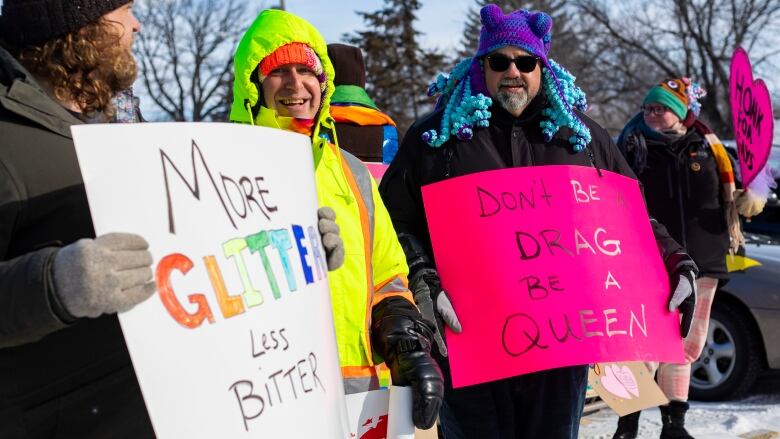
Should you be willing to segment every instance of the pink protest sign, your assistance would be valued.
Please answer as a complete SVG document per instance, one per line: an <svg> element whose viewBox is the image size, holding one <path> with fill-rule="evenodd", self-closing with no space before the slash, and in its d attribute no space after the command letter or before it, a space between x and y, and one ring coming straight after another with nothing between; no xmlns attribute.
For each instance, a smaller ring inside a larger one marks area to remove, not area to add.
<svg viewBox="0 0 780 439"><path fill-rule="evenodd" d="M737 151L743 184L746 187L764 167L768 159L771 149L774 128L771 99L765 83L760 79L754 80L748 55L742 48L737 48L732 58L730 69L730 99Z"/></svg>
<svg viewBox="0 0 780 439"><path fill-rule="evenodd" d="M464 329L461 334L446 332L454 387L460 387L557 367L610 361L683 361L678 314L668 312L669 281L658 250L637 181L604 170L601 178L594 168L571 166L543 166L483 172L424 186L423 197L437 268Z"/></svg>

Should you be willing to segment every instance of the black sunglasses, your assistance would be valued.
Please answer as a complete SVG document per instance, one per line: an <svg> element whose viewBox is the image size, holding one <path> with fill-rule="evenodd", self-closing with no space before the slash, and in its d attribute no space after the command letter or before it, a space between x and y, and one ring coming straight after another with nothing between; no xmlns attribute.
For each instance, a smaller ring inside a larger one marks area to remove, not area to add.
<svg viewBox="0 0 780 439"><path fill-rule="evenodd" d="M498 53L486 56L490 69L496 72L503 72L509 69L511 63L513 63L520 72L527 73L533 72L537 65L539 58L531 55L519 56L515 58L510 58L503 54Z"/></svg>

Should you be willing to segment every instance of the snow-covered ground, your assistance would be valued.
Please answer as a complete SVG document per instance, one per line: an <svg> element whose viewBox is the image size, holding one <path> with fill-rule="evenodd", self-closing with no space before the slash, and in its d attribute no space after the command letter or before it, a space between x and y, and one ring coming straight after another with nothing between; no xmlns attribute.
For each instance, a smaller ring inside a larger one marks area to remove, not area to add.
<svg viewBox="0 0 780 439"><path fill-rule="evenodd" d="M718 403L691 402L691 407L686 418L686 427L691 435L699 439L751 438L755 437L768 438L780 438L780 377L774 376L759 380L751 395L741 400ZM604 409L592 415L585 417L579 435L580 439L611 439L617 424L617 415L609 409ZM654 409L643 411L640 420L639 438L658 438L661 430L660 410ZM760 431L765 435L757 435Z"/></svg>

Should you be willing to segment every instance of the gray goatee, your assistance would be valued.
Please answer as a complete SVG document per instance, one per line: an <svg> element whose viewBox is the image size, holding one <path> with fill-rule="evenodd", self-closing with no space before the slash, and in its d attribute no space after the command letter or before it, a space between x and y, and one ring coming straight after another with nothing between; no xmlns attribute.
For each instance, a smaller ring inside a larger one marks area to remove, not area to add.
<svg viewBox="0 0 780 439"><path fill-rule="evenodd" d="M525 108L529 102L534 96L529 96L527 83L521 79L517 78L518 79L503 79L499 84L499 89L495 97L496 99L502 107L512 114L520 114ZM501 89L501 86L523 86L522 90L519 92L511 92Z"/></svg>

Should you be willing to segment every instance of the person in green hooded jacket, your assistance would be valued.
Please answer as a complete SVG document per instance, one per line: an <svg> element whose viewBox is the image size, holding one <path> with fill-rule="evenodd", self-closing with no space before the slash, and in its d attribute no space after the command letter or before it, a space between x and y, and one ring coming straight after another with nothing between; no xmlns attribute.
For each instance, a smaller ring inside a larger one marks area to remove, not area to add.
<svg viewBox="0 0 780 439"><path fill-rule="evenodd" d="M418 428L429 428L435 423L442 400L443 381L440 369L429 353L434 330L422 317L415 306L407 285L408 270L404 255L375 183L362 163L355 157L338 147L338 134L329 110L334 87L334 70L323 38L313 26L301 18L281 10L263 10L249 28L237 47L234 63L235 70L234 97L230 115L232 121L294 131L311 137L318 197L321 205L332 208L344 242L345 258L342 267L328 274L340 363L346 393L355 393L378 389L380 385L378 367L384 360L389 370L394 385L411 386L413 397L412 419Z"/></svg>

